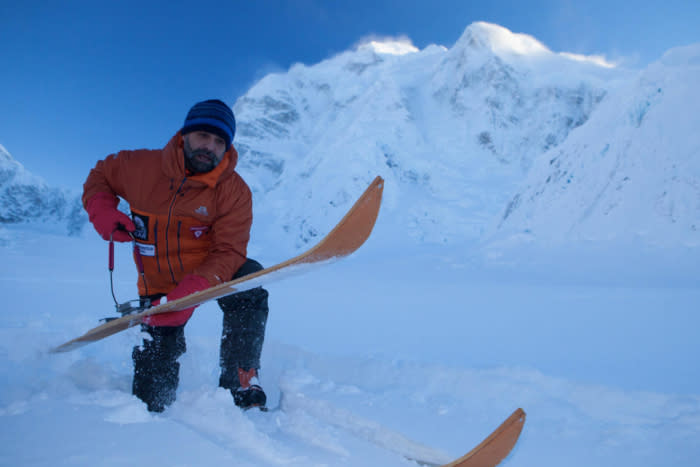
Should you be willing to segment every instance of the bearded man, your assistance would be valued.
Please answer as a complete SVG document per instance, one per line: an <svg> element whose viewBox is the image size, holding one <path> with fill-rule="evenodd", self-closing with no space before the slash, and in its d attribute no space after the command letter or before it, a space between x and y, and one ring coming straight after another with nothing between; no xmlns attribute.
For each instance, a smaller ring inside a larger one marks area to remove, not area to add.
<svg viewBox="0 0 700 467"><path fill-rule="evenodd" d="M90 172L84 185L83 204L95 229L103 239L125 242L135 241L137 264L144 269L137 280L140 299L156 304L164 297L171 301L262 269L259 263L246 256L252 221L252 199L250 190L243 178L235 171L238 155L232 143L236 127L234 115L230 107L220 100L207 100L196 104L188 112L183 125L162 150L123 150L98 162ZM267 398L257 379L268 312L268 292L262 288L217 299L223 314L223 328L220 349L220 386L231 391L235 404L242 408L264 407ZM150 336L132 351L134 367L133 394L146 403L149 411L161 412L175 400L179 379L179 358L186 350L184 328L196 307L152 315L143 320L142 329ZM117 209L120 197L130 205L131 218Z"/></svg>

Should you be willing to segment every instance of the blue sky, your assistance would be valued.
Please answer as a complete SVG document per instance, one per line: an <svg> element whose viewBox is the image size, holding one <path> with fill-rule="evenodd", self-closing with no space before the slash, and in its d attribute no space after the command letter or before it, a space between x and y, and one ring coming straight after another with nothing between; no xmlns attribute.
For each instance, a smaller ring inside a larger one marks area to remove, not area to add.
<svg viewBox="0 0 700 467"><path fill-rule="evenodd" d="M369 36L408 36L419 49L433 43L450 47L472 21L487 21L533 36L553 50L600 55L639 69L672 47L700 42L700 0L630 1L537 0L533 1L384 0L206 1L30 1L0 3L0 143L30 171L45 178L50 184L79 189L88 171L97 160L120 149L162 147L179 128L190 105L199 100L218 96L232 105L255 81L271 71L284 71L296 61L311 65L351 47Z"/></svg>

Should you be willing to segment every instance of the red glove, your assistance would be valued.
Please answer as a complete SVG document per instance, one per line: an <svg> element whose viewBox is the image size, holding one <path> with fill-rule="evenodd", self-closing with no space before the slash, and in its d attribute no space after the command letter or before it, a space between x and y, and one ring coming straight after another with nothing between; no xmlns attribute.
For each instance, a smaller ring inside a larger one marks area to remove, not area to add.
<svg viewBox="0 0 700 467"><path fill-rule="evenodd" d="M86 208L89 218L95 229L104 240L109 240L111 234L114 241L121 242L127 242L133 240L128 233L135 231L135 225L129 217L117 209L118 201L113 195L103 192L99 192L91 197L86 204Z"/></svg>
<svg viewBox="0 0 700 467"><path fill-rule="evenodd" d="M197 306L193 306L182 310L151 315L144 318L143 323L152 326L170 326L170 327L183 325L189 320ZM168 302L181 298L200 291L208 289L210 285L208 280L201 276L193 274L188 274L182 280L166 297Z"/></svg>

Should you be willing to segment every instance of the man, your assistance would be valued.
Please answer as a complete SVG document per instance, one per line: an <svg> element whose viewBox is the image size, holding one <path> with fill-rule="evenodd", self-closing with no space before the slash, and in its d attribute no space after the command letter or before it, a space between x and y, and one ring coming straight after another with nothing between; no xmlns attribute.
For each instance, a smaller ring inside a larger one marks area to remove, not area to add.
<svg viewBox="0 0 700 467"><path fill-rule="evenodd" d="M220 100L207 100L194 105L187 114L183 127L162 150L122 151L98 162L91 171L84 186L83 201L90 220L103 239L125 242L134 240L144 269L138 280L138 289L142 300L149 299L156 303L164 296L171 301L261 269L261 265L246 256L252 220L252 201L250 189L235 170L238 156L232 142L235 132L235 120L232 110ZM218 303L223 313L223 327L220 351L220 386L231 391L235 404L243 408L265 405L266 397L257 379L268 311L267 291L259 288L219 299ZM141 326L150 336L132 352L134 367L133 394L146 403L149 411L161 412L175 400L179 377L178 357L186 351L184 326L194 312L193 308L149 316ZM118 198L122 198L130 204L131 218L117 210Z"/></svg>

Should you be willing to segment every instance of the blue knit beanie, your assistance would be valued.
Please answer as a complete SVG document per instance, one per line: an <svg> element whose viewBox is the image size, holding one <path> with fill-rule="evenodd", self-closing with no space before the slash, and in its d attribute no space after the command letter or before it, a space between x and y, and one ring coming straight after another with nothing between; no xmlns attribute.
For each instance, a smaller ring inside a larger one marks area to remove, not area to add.
<svg viewBox="0 0 700 467"><path fill-rule="evenodd" d="M235 117L230 107L220 100L216 99L212 99L195 104L189 111L186 117L183 127L180 131L183 136L188 133L195 131L204 131L212 133L223 138L226 142L226 148L228 149L232 143L235 133Z"/></svg>

